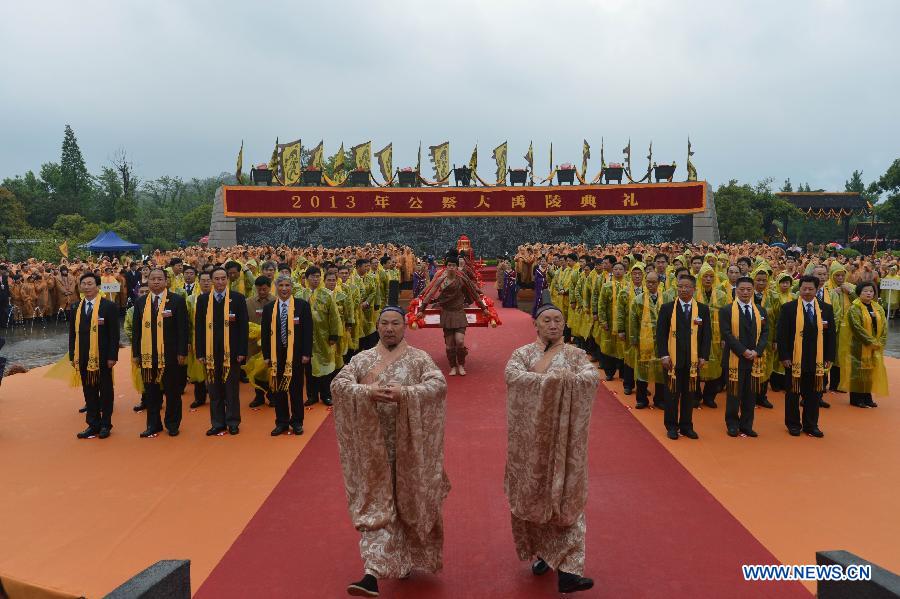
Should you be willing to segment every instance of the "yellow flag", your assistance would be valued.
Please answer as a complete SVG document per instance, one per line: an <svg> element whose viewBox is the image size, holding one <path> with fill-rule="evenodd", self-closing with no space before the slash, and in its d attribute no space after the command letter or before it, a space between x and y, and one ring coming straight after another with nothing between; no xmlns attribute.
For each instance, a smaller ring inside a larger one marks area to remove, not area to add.
<svg viewBox="0 0 900 599"><path fill-rule="evenodd" d="M244 182L242 173L243 153L243 142L242 140L241 145L237 159L236 168L236 174L235 176L238 184L243 186Z"/></svg>
<svg viewBox="0 0 900 599"><path fill-rule="evenodd" d="M601 139L601 170L605 169L606 167L605 159L604 154L604 141L602 137Z"/></svg>
<svg viewBox="0 0 900 599"><path fill-rule="evenodd" d="M416 170L417 174L421 172L421 152L422 146L420 141L418 150L418 154Z"/></svg>
<svg viewBox="0 0 900 599"><path fill-rule="evenodd" d="M324 148L323 141L319 141L321 142L311 151L311 154L308 167L314 167L319 169L323 169L324 163Z"/></svg>
<svg viewBox="0 0 900 599"><path fill-rule="evenodd" d="M477 143L473 151L469 163L468 167L473 173L477 171L477 162L478 164L477 155Z"/></svg>
<svg viewBox="0 0 900 599"><path fill-rule="evenodd" d="M448 178L450 166L449 159L449 141L438 145L429 147L432 162L434 166L435 177L438 181L442 181Z"/></svg>
<svg viewBox="0 0 900 599"><path fill-rule="evenodd" d="M301 174L301 165L300 161L301 149L301 140L298 140L279 146L280 152L280 160L282 179L283 184L288 186L295 185L299 182Z"/></svg>
<svg viewBox="0 0 900 599"><path fill-rule="evenodd" d="M504 142L494 149L493 154L497 167L496 174L496 184L501 185L506 183L507 167L507 151L508 147L507 142Z"/></svg>
<svg viewBox="0 0 900 599"><path fill-rule="evenodd" d="M66 258L68 259L69 255L68 247L68 243L66 239L59 247L59 250L62 255Z"/></svg>
<svg viewBox="0 0 900 599"><path fill-rule="evenodd" d="M528 166L531 171L533 171L533 140L529 145L528 151L524 157Z"/></svg>
<svg viewBox="0 0 900 599"><path fill-rule="evenodd" d="M345 168L344 146L342 142L337 153L334 158L334 174L337 175L337 173Z"/></svg>
<svg viewBox="0 0 900 599"><path fill-rule="evenodd" d="M276 136L276 143L271 157L268 165L274 181L280 184L281 183L281 179L279 175L279 141Z"/></svg>
<svg viewBox="0 0 900 599"><path fill-rule="evenodd" d="M379 165L380 171L386 183L390 181L393 175L392 160L392 143L389 143L386 147L376 153L376 159Z"/></svg>
<svg viewBox="0 0 900 599"><path fill-rule="evenodd" d="M583 140L583 152L582 169L581 176L583 179L586 175L587 163L590 156L590 147L587 140Z"/></svg>
<svg viewBox="0 0 900 599"><path fill-rule="evenodd" d="M371 141L351 147L351 153L354 157L355 169L358 170L371 171Z"/></svg>

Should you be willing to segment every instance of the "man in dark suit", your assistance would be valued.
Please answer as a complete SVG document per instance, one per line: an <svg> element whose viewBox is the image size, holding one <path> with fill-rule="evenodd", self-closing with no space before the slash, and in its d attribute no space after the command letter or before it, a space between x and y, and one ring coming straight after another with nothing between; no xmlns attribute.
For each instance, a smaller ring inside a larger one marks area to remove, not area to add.
<svg viewBox="0 0 900 599"><path fill-rule="evenodd" d="M154 437L163 430L163 423L160 416L163 394L166 398L165 427L170 436L177 436L182 418L182 368L186 362L188 339L188 315L184 298L179 294L167 292L167 274L162 268L153 268L148 278L149 292L146 297L139 300L134 304L132 358L137 367L142 367L142 342L145 336L150 336L150 366L142 369L145 388L145 401L147 429L139 435L143 438ZM161 383L158 379L159 355L157 346L158 334L156 323L160 312L162 321L164 367ZM150 311L149 329L144 328L143 321L148 302Z"/></svg>
<svg viewBox="0 0 900 599"><path fill-rule="evenodd" d="M699 372L708 360L711 347L711 320L708 306L694 300L696 280L692 275L682 275L678 280L678 297L675 301L666 303L660 308L656 332L656 350L664 370L669 377L674 369L675 378L668 380L664 421L669 439L676 440L680 434L692 439L699 438L692 425L693 402L699 386ZM691 377L691 341L696 334L697 359L695 377ZM675 355L670 355L669 342L673 333L675 337ZM678 311L675 315L675 331L671 330L673 311ZM693 308L697 309L696 322L693 316Z"/></svg>
<svg viewBox="0 0 900 599"><path fill-rule="evenodd" d="M141 280L141 274L138 268L140 264L138 260L132 260L130 264L129 269L124 272L124 277L126 281L127 291L128 297L136 301L137 289Z"/></svg>
<svg viewBox="0 0 900 599"><path fill-rule="evenodd" d="M750 437L758 437L757 433L753 430L753 425L756 396L752 376L754 362L760 359L761 348L766 348L769 333L766 310L760 306L754 310L754 281L748 277L739 277L736 282L736 301L720 308L719 317L721 337L725 343L722 361L723 371L726 375L727 388L725 418L728 435L735 438L740 433ZM730 364L732 355L737 356L737 381L729 381ZM739 321L737 337L733 333L733 303L737 304Z"/></svg>
<svg viewBox="0 0 900 599"><path fill-rule="evenodd" d="M240 422L239 389L240 366L246 361L248 346L248 313L244 295L231 291L227 307L225 301L228 276L224 268L219 267L212 272L213 292L197 297L195 324L195 349L197 358L212 376L208 377L207 388L210 398L211 427L207 432L207 436L222 435L227 428L230 435L238 435ZM207 328L206 321L207 310L212 310L213 353L207 356ZM224 346L225 324L227 318L230 349L230 359L227 365L228 373L224 376L226 368Z"/></svg>
<svg viewBox="0 0 900 599"><path fill-rule="evenodd" d="M785 383L788 388L785 401L785 423L791 436L798 436L803 432L820 439L824 435L818 426L819 398L823 390L822 380L818 380L817 371L821 368L826 374L834 362L836 349L833 307L818 300L816 296L820 281L813 274L799 278L799 299L784 304L781 308L778 326L778 345L779 359L785 367ZM803 311L802 351L798 393L795 388L792 374L795 346L800 340L797 335L796 319L798 307ZM821 333L823 342L823 363L818 366L816 354L818 338ZM803 410L801 419L799 404L801 395L803 399ZM818 325L818 313L822 322L821 331Z"/></svg>
<svg viewBox="0 0 900 599"><path fill-rule="evenodd" d="M271 344L273 311L276 311L276 328L274 335L277 369L272 395L276 416L276 425L270 435L277 436L287 432L290 427L295 435L303 434L304 407L303 392L304 366L310 363L312 354L313 332L313 323L310 305L305 300L293 297L291 276L281 274L276 281L276 301L264 305L261 320L261 343L263 358L270 367L273 359ZM290 336L293 336L292 374L287 391L281 390ZM293 305L293 321L289 323L288 314Z"/></svg>
<svg viewBox="0 0 900 599"><path fill-rule="evenodd" d="M81 439L98 437L102 439L110 435L114 396L112 370L117 361L119 349L119 316L117 307L114 303L99 296L100 286L100 277L93 273L85 273L80 278L79 287L84 296L83 300L72 307L69 317L69 359L73 367L79 370L85 400L87 428L76 436ZM90 369L90 343L92 322L95 311L97 319L97 333L98 363L95 369ZM78 361L75 363L76 343L78 348ZM80 322L76 331L76 321L80 312Z"/></svg>
<svg viewBox="0 0 900 599"><path fill-rule="evenodd" d="M7 265L0 265L0 327L6 328L8 324L10 292L9 287L9 270Z"/></svg>

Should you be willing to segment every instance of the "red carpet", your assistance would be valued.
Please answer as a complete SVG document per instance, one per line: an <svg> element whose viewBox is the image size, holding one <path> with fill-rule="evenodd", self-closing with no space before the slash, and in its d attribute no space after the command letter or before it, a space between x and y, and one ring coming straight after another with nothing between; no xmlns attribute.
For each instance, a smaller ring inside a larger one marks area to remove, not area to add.
<svg viewBox="0 0 900 599"><path fill-rule="evenodd" d="M596 580L596 587L578 597L810 597L799 583L752 583L742 581L740 564L767 564L779 562L660 445L606 389L601 387L592 426L586 574ZM470 352L469 376L450 378L446 430L446 468L453 487L444 509L445 540L444 571L436 576L415 575L408 581L381 581L382 597L423 598L537 598L557 595L553 574L535 580L527 563L516 560L510 528L509 513L502 486L506 444L504 366L513 349L534 338L529 316L517 310L502 310L503 326L495 330L471 329L466 337ZM332 420L325 422L199 590L197 597L344 597L346 584L362 576L357 533L350 527ZM408 341L438 357L437 363L445 369L440 331L410 331Z"/></svg>

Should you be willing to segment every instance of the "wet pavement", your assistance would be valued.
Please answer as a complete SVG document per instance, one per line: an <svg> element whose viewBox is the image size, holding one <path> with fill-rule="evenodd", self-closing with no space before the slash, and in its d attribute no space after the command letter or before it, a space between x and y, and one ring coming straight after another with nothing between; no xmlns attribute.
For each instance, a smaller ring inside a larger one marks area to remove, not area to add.
<svg viewBox="0 0 900 599"><path fill-rule="evenodd" d="M39 319L18 324L9 329L0 329L0 337L5 338L6 343L0 354L7 358L7 370L13 365L22 365L28 370L58 361L68 350L68 324L65 320L55 321L50 320L43 322ZM128 343L123 331L121 338L123 342Z"/></svg>

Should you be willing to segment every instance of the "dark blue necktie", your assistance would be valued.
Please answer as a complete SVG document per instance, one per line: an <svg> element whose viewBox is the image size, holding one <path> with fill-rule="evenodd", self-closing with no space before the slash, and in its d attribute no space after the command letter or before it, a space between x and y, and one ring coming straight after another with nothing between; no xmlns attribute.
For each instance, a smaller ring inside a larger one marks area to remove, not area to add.
<svg viewBox="0 0 900 599"><path fill-rule="evenodd" d="M815 315L812 303L808 303L806 307L806 311L807 319L810 324L814 324L815 320Z"/></svg>

